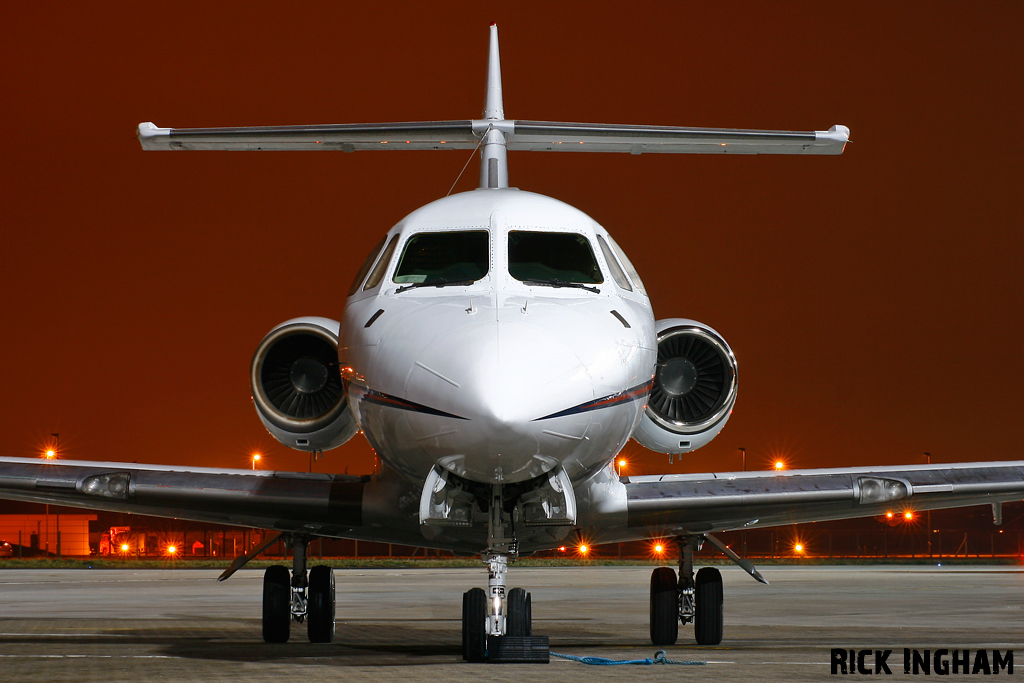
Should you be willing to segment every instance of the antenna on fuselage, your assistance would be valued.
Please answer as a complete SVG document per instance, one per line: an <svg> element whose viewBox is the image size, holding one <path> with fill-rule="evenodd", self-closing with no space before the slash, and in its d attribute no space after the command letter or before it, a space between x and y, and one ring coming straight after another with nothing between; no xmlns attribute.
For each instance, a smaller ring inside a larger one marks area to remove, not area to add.
<svg viewBox="0 0 1024 683"><path fill-rule="evenodd" d="M480 177L480 188L508 188L507 150L506 145L506 132L511 133L513 124L505 120L504 115L498 35L496 22L490 25L490 38L485 105L483 113L483 120L473 124L486 126L482 143Z"/></svg>

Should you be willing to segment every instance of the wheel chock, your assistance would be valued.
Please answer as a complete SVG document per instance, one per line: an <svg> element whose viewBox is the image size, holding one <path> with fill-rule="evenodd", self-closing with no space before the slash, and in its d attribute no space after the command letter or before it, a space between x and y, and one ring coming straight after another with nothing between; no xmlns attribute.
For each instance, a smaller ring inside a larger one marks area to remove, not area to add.
<svg viewBox="0 0 1024 683"><path fill-rule="evenodd" d="M550 659L549 655L550 649L548 636L490 636L487 641L488 648L486 660L490 663L549 663Z"/></svg>

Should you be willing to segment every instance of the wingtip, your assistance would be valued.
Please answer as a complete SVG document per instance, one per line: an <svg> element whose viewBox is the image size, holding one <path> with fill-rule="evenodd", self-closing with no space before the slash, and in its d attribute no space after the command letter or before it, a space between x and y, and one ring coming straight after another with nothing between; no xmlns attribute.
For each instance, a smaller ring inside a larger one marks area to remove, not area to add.
<svg viewBox="0 0 1024 683"><path fill-rule="evenodd" d="M147 150L160 150L169 148L170 134L171 128L161 128L150 122L143 122L138 125L137 130L137 136L143 148Z"/></svg>
<svg viewBox="0 0 1024 683"><path fill-rule="evenodd" d="M850 130L847 126L838 124L832 126L826 131L815 131L815 137L817 150L816 153L823 154L841 154L849 140Z"/></svg>

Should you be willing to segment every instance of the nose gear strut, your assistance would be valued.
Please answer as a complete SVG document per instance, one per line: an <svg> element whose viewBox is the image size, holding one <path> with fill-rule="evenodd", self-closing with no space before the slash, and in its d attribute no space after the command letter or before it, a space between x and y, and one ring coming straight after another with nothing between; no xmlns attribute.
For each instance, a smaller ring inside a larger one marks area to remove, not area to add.
<svg viewBox="0 0 1024 683"><path fill-rule="evenodd" d="M488 571L488 592L474 587L463 595L463 659L472 662L547 662L549 658L548 637L532 636L532 602L530 594L520 587L507 591L508 562L518 558L518 542L515 535L511 512L506 509L502 485L494 484L487 500L488 535L487 548L481 555Z"/></svg>

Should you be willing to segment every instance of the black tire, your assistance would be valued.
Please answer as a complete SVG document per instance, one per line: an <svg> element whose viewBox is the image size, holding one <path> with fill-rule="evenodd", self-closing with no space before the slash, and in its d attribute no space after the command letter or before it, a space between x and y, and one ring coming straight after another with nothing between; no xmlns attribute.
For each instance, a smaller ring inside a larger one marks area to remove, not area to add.
<svg viewBox="0 0 1024 683"><path fill-rule="evenodd" d="M532 594L528 592L526 599L527 627L526 636L532 636Z"/></svg>
<svg viewBox="0 0 1024 683"><path fill-rule="evenodd" d="M721 574L717 568L709 567L704 567L697 572L695 580L695 613L694 618L696 642L700 645L719 645L723 638L724 608L724 594Z"/></svg>
<svg viewBox="0 0 1024 683"><path fill-rule="evenodd" d="M290 633L291 611L291 596L290 573L287 567L280 565L275 565L267 568L265 572L263 586L262 627L263 640L268 643L284 643L288 641Z"/></svg>
<svg viewBox="0 0 1024 683"><path fill-rule="evenodd" d="M650 635L653 645L672 645L676 643L678 636L678 625L679 601L676 574L672 568L661 567L654 570L651 577L650 602Z"/></svg>
<svg viewBox="0 0 1024 683"><path fill-rule="evenodd" d="M480 588L474 588L464 593L463 598L462 625L462 643L463 659L469 662L481 662L485 661L487 637L486 637L487 601L485 591Z"/></svg>
<svg viewBox="0 0 1024 683"><path fill-rule="evenodd" d="M313 643L329 643L333 641L335 630L335 582L333 568L326 566L315 566L310 570L308 588L307 611L307 625L309 641Z"/></svg>
<svg viewBox="0 0 1024 683"><path fill-rule="evenodd" d="M507 597L506 634L510 636L530 636L532 630L531 626L532 614L530 595L524 588L512 588Z"/></svg>

